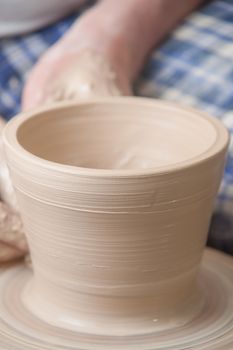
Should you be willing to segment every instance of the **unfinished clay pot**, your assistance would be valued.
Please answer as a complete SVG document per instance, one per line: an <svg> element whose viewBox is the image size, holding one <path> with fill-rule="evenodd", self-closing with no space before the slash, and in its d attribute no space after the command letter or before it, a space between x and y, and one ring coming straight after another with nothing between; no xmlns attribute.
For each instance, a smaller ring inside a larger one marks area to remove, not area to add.
<svg viewBox="0 0 233 350"><path fill-rule="evenodd" d="M190 342L194 349L200 349L201 338L208 344L212 333L222 336L218 315L224 318L227 314L226 304L219 302L220 288L227 296L228 306L233 290L233 261L211 253L200 268L213 206L222 175L228 143L228 133L219 121L194 110L163 102L146 99L123 97L89 102L61 104L18 116L9 123L3 135L7 159L32 257L33 275L23 266L9 269L2 273L2 288L0 282L0 295L11 295L20 313L14 314L18 321L17 325L10 322L13 316L11 308L5 303L2 319L7 319L11 334L21 332L21 343L12 338L12 342L18 350L23 342L45 349L56 349L52 333L57 332L57 344L67 350L75 344L75 349L171 349L168 342L176 338L177 349L185 349ZM228 338L223 338L221 349L228 349ZM202 329L194 331L198 323ZM213 318L217 322L212 330Z"/></svg>

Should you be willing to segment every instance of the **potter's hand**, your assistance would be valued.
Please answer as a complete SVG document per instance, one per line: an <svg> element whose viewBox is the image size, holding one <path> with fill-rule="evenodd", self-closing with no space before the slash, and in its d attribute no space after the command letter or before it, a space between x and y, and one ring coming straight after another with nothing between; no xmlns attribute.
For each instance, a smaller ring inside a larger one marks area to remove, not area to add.
<svg viewBox="0 0 233 350"><path fill-rule="evenodd" d="M23 228L22 224L21 219L17 211L18 211L15 195L11 182L8 169L5 160L3 151L2 140L2 131L4 126L6 122L0 116L0 193L1 197L0 206L0 263L15 259L21 257L25 255L27 251L27 246L26 239L23 232Z"/></svg>
<svg viewBox="0 0 233 350"><path fill-rule="evenodd" d="M128 68L128 50L122 40L114 35L110 23L103 24L102 17L106 17L106 13L102 14L101 6L97 5L95 8L88 11L77 21L66 35L46 52L34 67L29 75L23 94L23 109L26 110L39 105L56 101L67 100L77 100L94 97L101 97L123 95L130 95L131 91L130 80Z"/></svg>
<svg viewBox="0 0 233 350"><path fill-rule="evenodd" d="M124 94L130 94L129 89L121 85L118 81L117 75L115 71L111 66L107 58L102 55L88 48L76 53L70 53L60 57L50 58L50 52L37 64L31 73L27 84L24 91L23 100L23 109L27 109L38 106L42 103L49 103L66 100L77 100L95 97L99 97L116 96Z"/></svg>

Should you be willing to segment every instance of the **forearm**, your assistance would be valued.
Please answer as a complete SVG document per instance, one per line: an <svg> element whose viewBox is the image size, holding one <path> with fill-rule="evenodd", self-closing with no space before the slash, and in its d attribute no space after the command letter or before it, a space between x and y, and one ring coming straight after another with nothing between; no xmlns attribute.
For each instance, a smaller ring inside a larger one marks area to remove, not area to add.
<svg viewBox="0 0 233 350"><path fill-rule="evenodd" d="M132 74L135 75L142 64L148 52L160 42L165 36L169 34L174 27L186 16L190 13L204 1L202 0L125 0L121 6L119 3L121 1L111 0L102 0L99 6L99 12L103 14L102 24L103 23L113 30L124 33L125 44L130 48L132 56L132 60L135 64Z"/></svg>

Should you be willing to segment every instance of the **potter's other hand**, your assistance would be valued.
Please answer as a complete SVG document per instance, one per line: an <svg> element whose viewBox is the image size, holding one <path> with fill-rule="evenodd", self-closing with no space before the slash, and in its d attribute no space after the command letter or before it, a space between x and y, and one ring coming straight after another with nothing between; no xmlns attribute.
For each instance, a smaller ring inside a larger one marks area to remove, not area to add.
<svg viewBox="0 0 233 350"><path fill-rule="evenodd" d="M28 252L28 249L25 236L23 232L23 228L20 216L7 205L0 201L0 263L22 257Z"/></svg>
<svg viewBox="0 0 233 350"><path fill-rule="evenodd" d="M2 135L3 129L6 123L6 122L1 116L0 118L0 199L4 201L11 209L12 210L16 212L18 211L17 203L14 190L11 182L10 177L3 150L3 144Z"/></svg>

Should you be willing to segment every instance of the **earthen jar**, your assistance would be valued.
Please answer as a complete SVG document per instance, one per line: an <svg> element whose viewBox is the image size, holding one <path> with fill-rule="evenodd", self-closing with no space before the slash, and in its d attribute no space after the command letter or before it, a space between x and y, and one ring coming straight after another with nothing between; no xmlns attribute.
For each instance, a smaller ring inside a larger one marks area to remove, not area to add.
<svg viewBox="0 0 233 350"><path fill-rule="evenodd" d="M197 278L199 267L206 242L211 214L223 171L228 141L228 133L220 122L200 112L169 103L147 99L121 97L78 103L64 103L20 115L9 122L4 133L4 142L7 159L31 253L33 269L33 276L23 292L23 301L32 313L49 323L60 327L90 333L116 335L148 333L154 330L167 328L187 322L201 309L203 301Z"/></svg>

